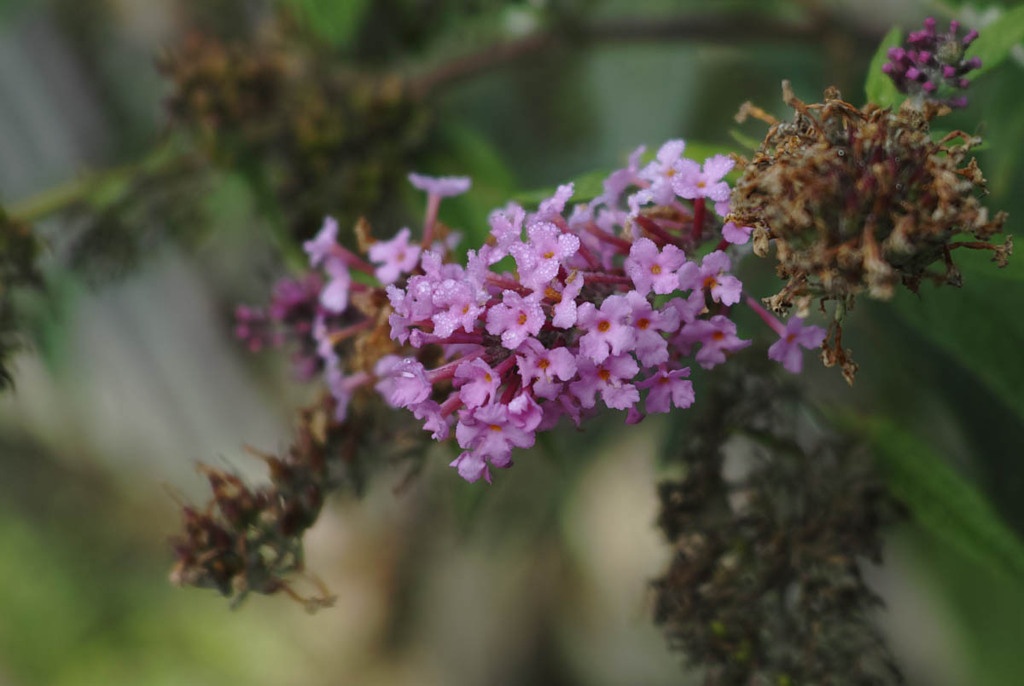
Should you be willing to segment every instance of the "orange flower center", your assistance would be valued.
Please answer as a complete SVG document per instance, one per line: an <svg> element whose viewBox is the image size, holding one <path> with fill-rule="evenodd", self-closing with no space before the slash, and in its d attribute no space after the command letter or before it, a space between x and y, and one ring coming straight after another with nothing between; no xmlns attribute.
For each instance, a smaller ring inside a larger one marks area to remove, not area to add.
<svg viewBox="0 0 1024 686"><path fill-rule="evenodd" d="M662 270L661 266L657 264L655 264L651 266L650 271L652 274L657 275L661 274Z"/></svg>
<svg viewBox="0 0 1024 686"><path fill-rule="evenodd" d="M542 369L547 369L550 365L550 364L549 360L545 358L541 358L537 363L539 368Z"/></svg>
<svg viewBox="0 0 1024 686"><path fill-rule="evenodd" d="M721 341L724 340L725 336L724 332L719 331L715 331L712 335L713 340L717 341Z"/></svg>
<svg viewBox="0 0 1024 686"><path fill-rule="evenodd" d="M603 332L607 332L610 328L610 323L606 320L600 322L597 327L598 331Z"/></svg>
<svg viewBox="0 0 1024 686"><path fill-rule="evenodd" d="M527 315L524 313L520 313L520 314L517 321L519 325L525 325L527 321Z"/></svg>
<svg viewBox="0 0 1024 686"><path fill-rule="evenodd" d="M601 369L598 373L599 378L604 381L608 381L610 377L610 372L605 369Z"/></svg>
<svg viewBox="0 0 1024 686"><path fill-rule="evenodd" d="M640 318L637 322L637 327L642 330L646 330L650 324L650 321L646 318Z"/></svg>

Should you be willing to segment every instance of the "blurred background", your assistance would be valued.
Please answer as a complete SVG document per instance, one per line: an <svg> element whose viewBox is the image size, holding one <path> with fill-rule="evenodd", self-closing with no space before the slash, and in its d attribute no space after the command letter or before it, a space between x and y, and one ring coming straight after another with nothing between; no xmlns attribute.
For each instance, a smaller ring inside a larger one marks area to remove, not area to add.
<svg viewBox="0 0 1024 686"><path fill-rule="evenodd" d="M403 182L406 172L471 175L474 191L443 208L447 223L479 237L488 211L515 194L620 165L635 147L676 137L733 150L734 112L748 99L783 117L779 83L788 78L802 99L815 102L830 84L861 105L866 68L881 38L894 23L913 29L926 16L960 16L980 27L1011 3L724 0L714 3L659 0L351 0L323 5L285 0L1 0L0 5L0 201L12 219L28 222L47 242L39 263L45 285L18 297L27 348L13 360L14 390L0 393L0 684L698 684L651 622L651 580L662 573L671 552L654 526L663 435L675 416L630 428L560 436L563 460L527 453L489 489L460 482L441 449L407 488L402 470L377 473L363 499L334 499L308 537L308 564L337 596L337 605L312 617L284 597L252 597L234 611L212 591L176 590L166 580L173 559L166 539L180 527L180 502L205 502L208 486L194 470L199 459L261 480L265 466L242 452L243 442L273 452L288 445L294 410L314 397L317 388L293 381L286 354L253 355L233 339L235 304L265 302L274 281L301 260L298 247L329 211L348 223L365 214L383 236L418 218L421 200ZM862 366L854 389L808 357L810 393L877 412L906 427L988 495L1010 527L1024 532L1024 326L1017 316L1024 298L1024 271L1018 261L1003 274L966 255L964 290L930 288L860 308L847 340ZM884 567L870 567L870 579L888 606L878 615L912 684L1019 684L1024 662L1024 590L909 524L890 532ZM991 186L990 207L1010 212L1009 232L1024 214L1019 167L1024 146L1024 55L975 84L971 107L953 122L991 142L980 158ZM770 269L752 264L749 279L770 283Z"/></svg>

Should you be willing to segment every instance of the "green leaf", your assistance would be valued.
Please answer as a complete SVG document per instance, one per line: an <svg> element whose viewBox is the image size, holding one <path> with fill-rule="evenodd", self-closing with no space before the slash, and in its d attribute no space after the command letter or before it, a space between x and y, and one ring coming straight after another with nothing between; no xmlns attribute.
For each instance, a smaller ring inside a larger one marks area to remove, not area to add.
<svg viewBox="0 0 1024 686"><path fill-rule="evenodd" d="M982 66L969 75L975 77L991 70L1003 62L1009 55L1012 48L1024 39L1024 6L1020 6L1003 14L998 20L981 30L979 36L968 50L968 56L979 57L982 61Z"/></svg>
<svg viewBox="0 0 1024 686"><path fill-rule="evenodd" d="M747 135L736 129L729 129L729 135L740 145L750 151L755 152L760 149L762 141L759 140Z"/></svg>
<svg viewBox="0 0 1024 686"><path fill-rule="evenodd" d="M345 47L354 39L371 4L370 0L282 0L286 6L291 8L309 31L328 44L335 47Z"/></svg>
<svg viewBox="0 0 1024 686"><path fill-rule="evenodd" d="M916 521L950 547L1019 583L1024 583L1024 543L1002 520L982 493L955 472L923 442L886 419L876 417L853 420L873 441L879 467L893 493L910 508Z"/></svg>
<svg viewBox="0 0 1024 686"><path fill-rule="evenodd" d="M1024 418L1024 366L1019 361L1024 338L1024 320L1010 313L1018 311L1024 299L1024 280L996 277L991 274L1000 272L993 264L979 264L957 257L958 264L964 264L964 285L960 289L945 287L940 289L922 288L920 296L901 292L893 303L903 319L936 345L952 356L1020 416ZM1011 258L1010 269L1015 269Z"/></svg>
<svg viewBox="0 0 1024 686"><path fill-rule="evenodd" d="M888 60L888 49L901 45L903 37L900 27L893 27L885 36L871 61L865 87L867 101L883 107L894 107L899 105L906 97L899 92L892 80L883 72L882 67Z"/></svg>

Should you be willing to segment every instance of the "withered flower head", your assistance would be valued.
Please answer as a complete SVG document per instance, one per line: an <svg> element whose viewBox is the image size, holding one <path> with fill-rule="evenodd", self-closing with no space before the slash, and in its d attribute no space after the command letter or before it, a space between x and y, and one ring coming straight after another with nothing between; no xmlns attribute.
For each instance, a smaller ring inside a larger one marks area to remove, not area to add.
<svg viewBox="0 0 1024 686"><path fill-rule="evenodd" d="M787 82L783 83L783 97L796 112L792 122L780 122L754 107L746 104L737 119L752 114L772 124L761 146L743 172L732 196L730 221L754 228L754 252L766 256L770 241L775 240L778 276L789 280L782 291L765 302L779 312L800 299L838 300L841 309L850 309L854 295L865 290L873 297L889 299L899 283L915 292L923 278L960 286L960 275L952 261L951 250L958 248L988 249L1001 267L1013 249L1009 236L1001 246L988 241L1001 231L1006 215L1001 211L992 218L978 199L985 192L985 178L969 151L981 141L957 130L936 141L931 137L929 120L949 111L947 107L926 103L921 111L908 103L894 111L869 104L861 110L842 100L834 88L826 91L823 103L807 105L795 97ZM843 351L836 345L835 353L841 358ZM964 234L974 240L958 240Z"/></svg>
<svg viewBox="0 0 1024 686"><path fill-rule="evenodd" d="M367 471L377 466L422 455L425 439L411 422L398 423L380 403L356 402L347 423L334 421L334 400L326 394L321 402L301 411L295 439L283 457L268 455L250 448L249 452L268 463L270 483L252 488L232 473L203 464L199 468L211 485L213 497L204 508L183 507L184 531L171 539L176 561L169 578L176 585L216 589L236 606L252 592L269 595L283 593L302 603L310 612L333 604L333 597L319 579L305 570L303 536L316 523L328 494L337 491L361 492ZM313 583L316 593L304 598L292 586L298 576L304 576ZM419 468L418 463L412 463L413 473Z"/></svg>

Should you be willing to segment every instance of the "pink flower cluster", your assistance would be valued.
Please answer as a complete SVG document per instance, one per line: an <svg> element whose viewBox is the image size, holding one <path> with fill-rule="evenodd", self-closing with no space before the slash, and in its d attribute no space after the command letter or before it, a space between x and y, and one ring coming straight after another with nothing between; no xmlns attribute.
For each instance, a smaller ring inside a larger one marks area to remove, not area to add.
<svg viewBox="0 0 1024 686"><path fill-rule="evenodd" d="M411 410L438 441L453 433L463 452L452 464L466 480L491 479L490 467L510 467L513 449L532 446L537 432L553 427L565 415L577 424L600 406L627 412L627 422L637 422L646 414L688 407L694 400L690 364L711 368L751 342L739 338L727 310L741 299L742 283L730 273L732 260L722 249L688 260L705 239L705 228L722 239L721 225L699 217L706 199L715 202L718 215L727 213L728 186L722 179L732 166L732 159L718 155L702 164L683 158L684 142L672 141L663 146L653 162L641 168L639 150L626 169L611 174L601 197L566 211L574 186L563 185L532 214L514 203L491 214L488 244L469 252L465 267L436 251L423 252L418 270L403 285L389 285L392 338L415 349L438 345L444 362L429 370L414 356L389 356L378 362L376 387L391 405ZM624 191L633 188L622 207L619 202ZM657 203L658 212L644 212L650 203Z"/></svg>
<svg viewBox="0 0 1024 686"><path fill-rule="evenodd" d="M574 185L563 185L532 214L514 202L490 214L490 239L457 262L446 244L433 241L440 199L469 189L469 179L411 176L412 183L429 194L422 242L413 244L408 228L368 249L369 263L337 244L337 226L329 219L318 236L305 245L312 263L328 273L311 330L341 418L355 388L372 383L389 405L410 410L437 441L454 437L463 452L451 463L467 481L492 480L491 469L511 466L513 449L533 446L537 432L552 428L565 416L577 425L602 407L626 412L627 423L638 423L645 415L689 407L694 401L690 367L712 368L751 343L740 338L729 312L743 297L742 283L733 275L729 245L748 241L749 229L721 223L728 210L730 158L718 154L701 163L682 157L686 144L676 139L665 144L650 163L641 166L642 147L630 157L629 165L607 177L601 197L569 207ZM349 291L376 288L349 276L352 268L380 282L390 304L390 334L404 353L381 356L371 374L361 371L346 375L337 344L369 323L369 317L351 315ZM804 333L799 319L793 329L772 325L782 336L770 354L793 372L800 368L799 346L821 341L816 332Z"/></svg>

